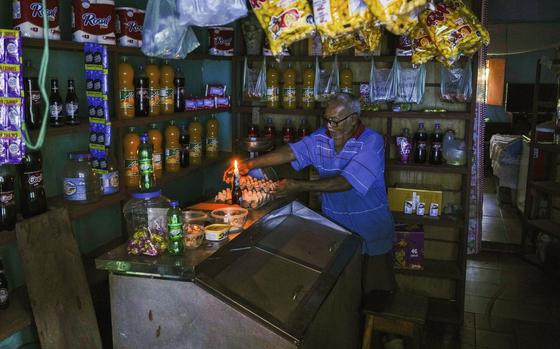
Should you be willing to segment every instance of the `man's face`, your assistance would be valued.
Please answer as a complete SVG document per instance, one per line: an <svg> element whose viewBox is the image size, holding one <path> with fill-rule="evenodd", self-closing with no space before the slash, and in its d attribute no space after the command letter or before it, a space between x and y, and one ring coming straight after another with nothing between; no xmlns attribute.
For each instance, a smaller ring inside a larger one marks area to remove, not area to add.
<svg viewBox="0 0 560 349"><path fill-rule="evenodd" d="M352 131L358 115L342 105L338 104L329 104L326 109L323 118L326 123L327 128L329 132L333 138L340 138L346 135Z"/></svg>

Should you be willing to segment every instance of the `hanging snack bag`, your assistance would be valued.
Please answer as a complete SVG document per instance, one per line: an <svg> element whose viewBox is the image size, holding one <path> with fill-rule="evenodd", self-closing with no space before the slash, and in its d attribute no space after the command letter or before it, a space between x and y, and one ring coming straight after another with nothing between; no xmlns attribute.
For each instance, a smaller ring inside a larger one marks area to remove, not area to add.
<svg viewBox="0 0 560 349"><path fill-rule="evenodd" d="M315 68L315 72L314 95L316 101L326 101L329 99L340 90L339 77L339 72L337 56L335 56L334 61L330 67L330 69L321 69L319 63L318 57L316 57Z"/></svg>
<svg viewBox="0 0 560 349"><path fill-rule="evenodd" d="M335 38L339 36L351 33L361 28L367 23L373 21L373 17L371 13L368 9L363 0L313 0L313 10L315 22L318 30L322 37L326 37Z"/></svg>
<svg viewBox="0 0 560 349"><path fill-rule="evenodd" d="M321 42L323 56L328 56L340 53L355 46L355 45L358 40L355 33L349 33L335 38L327 37L322 37L322 44Z"/></svg>
<svg viewBox="0 0 560 349"><path fill-rule="evenodd" d="M465 67L455 66L449 69L444 66L441 66L441 100L450 103L462 103L469 102L472 94L472 75L471 60L468 60L464 66Z"/></svg>
<svg viewBox="0 0 560 349"><path fill-rule="evenodd" d="M315 29L313 17L311 9L307 0L249 0L250 4L256 16L264 30L267 36L273 55L278 55L282 52L283 48L288 46L295 42L309 37L313 34Z"/></svg>
<svg viewBox="0 0 560 349"><path fill-rule="evenodd" d="M372 58L370 73L370 77L369 90L370 97L369 99L371 103L383 103L395 100L397 92L397 82L398 78L397 73L397 67L394 63L391 69L380 69L376 67L373 57Z"/></svg>
<svg viewBox="0 0 560 349"><path fill-rule="evenodd" d="M447 0L446 2L453 5L457 7L457 8L462 14L476 29L480 34L482 41L482 45L488 46L490 42L490 37L489 33L483 25L480 22L473 12L460 0Z"/></svg>
<svg viewBox="0 0 560 349"><path fill-rule="evenodd" d="M380 55L380 47L381 41L383 34L383 28L373 22L371 22L356 32L357 40L355 44L355 49L361 52L371 53L378 52Z"/></svg>
<svg viewBox="0 0 560 349"><path fill-rule="evenodd" d="M402 35L403 36L398 36L397 41L397 45L395 54L397 55L395 56L412 56L412 40L410 36Z"/></svg>
<svg viewBox="0 0 560 349"><path fill-rule="evenodd" d="M425 0L364 0L370 10L378 21L385 26L386 29L396 35L408 35L412 29L418 22L418 15L419 9L425 5L427 1Z"/></svg>
<svg viewBox="0 0 560 349"><path fill-rule="evenodd" d="M395 101L397 103L413 104L412 103L418 104L422 101L425 89L426 70L425 65L421 65L418 67L402 68L397 58L396 57L393 66L395 69L397 77L397 95Z"/></svg>
<svg viewBox="0 0 560 349"><path fill-rule="evenodd" d="M412 50L412 63L417 65L424 64L428 62L438 55L438 52L436 47L429 35L422 25L418 24L411 32Z"/></svg>

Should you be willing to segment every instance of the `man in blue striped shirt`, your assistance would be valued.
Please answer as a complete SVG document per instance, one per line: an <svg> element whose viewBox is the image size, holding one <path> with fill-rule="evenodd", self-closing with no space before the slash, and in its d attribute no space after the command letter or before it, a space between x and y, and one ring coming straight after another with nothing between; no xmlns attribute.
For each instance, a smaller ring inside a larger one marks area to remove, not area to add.
<svg viewBox="0 0 560 349"><path fill-rule="evenodd" d="M314 166L321 178L315 181L287 179L279 181L278 195L289 195L304 191L316 191L321 192L323 214L340 225L361 236L363 243L364 264L363 285L364 294L376 290L394 291L396 284L393 272L392 247L394 232L394 221L388 206L384 177L384 140L382 135L364 126L359 119L361 110L359 100L348 94L341 93L334 96L329 102L325 111L324 118L327 127L322 127L300 141L257 158L244 162L240 168L240 173L245 174L253 168L272 166L290 162L295 170L299 171L309 166Z"/></svg>

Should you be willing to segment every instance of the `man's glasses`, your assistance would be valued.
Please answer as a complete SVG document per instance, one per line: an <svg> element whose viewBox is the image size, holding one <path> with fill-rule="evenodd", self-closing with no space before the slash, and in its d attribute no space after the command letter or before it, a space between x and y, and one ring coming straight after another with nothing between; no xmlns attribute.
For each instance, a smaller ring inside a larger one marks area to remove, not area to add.
<svg viewBox="0 0 560 349"><path fill-rule="evenodd" d="M341 123L350 117L355 114L357 114L356 112L352 112L341 119L339 120L331 120L327 118L323 117L322 116L323 121L327 124L329 124L336 128Z"/></svg>

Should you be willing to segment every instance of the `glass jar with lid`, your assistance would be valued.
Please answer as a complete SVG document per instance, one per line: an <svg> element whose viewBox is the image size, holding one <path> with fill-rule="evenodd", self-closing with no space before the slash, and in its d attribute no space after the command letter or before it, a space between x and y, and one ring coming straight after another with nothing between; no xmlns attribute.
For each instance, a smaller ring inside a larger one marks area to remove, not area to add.
<svg viewBox="0 0 560 349"><path fill-rule="evenodd" d="M68 160L64 168L63 191L64 198L69 201L86 204L98 201L101 197L101 183L99 175L93 171L90 163L91 159L91 153L84 151L80 152L72 152L68 154Z"/></svg>
<svg viewBox="0 0 560 349"><path fill-rule="evenodd" d="M123 212L126 222L128 235L133 236L135 232L148 229L152 234L155 233L165 237L167 234L167 211L170 205L170 200L161 194L161 190L157 188L151 191L135 192L131 193L131 199L127 201L123 208Z"/></svg>

